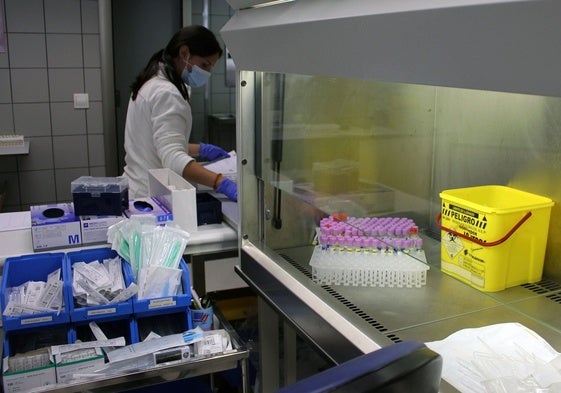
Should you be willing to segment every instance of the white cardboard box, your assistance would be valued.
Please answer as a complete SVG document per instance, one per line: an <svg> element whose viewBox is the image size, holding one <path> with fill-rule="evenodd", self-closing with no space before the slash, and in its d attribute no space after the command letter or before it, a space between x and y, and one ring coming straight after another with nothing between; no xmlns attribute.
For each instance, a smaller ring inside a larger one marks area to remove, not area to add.
<svg viewBox="0 0 561 393"><path fill-rule="evenodd" d="M107 229L124 218L121 216L80 216L80 222L82 242L84 244L107 243Z"/></svg>
<svg viewBox="0 0 561 393"><path fill-rule="evenodd" d="M5 393L24 393L36 388L44 386L48 386L56 384L56 376L55 365L51 363L50 365L36 368L21 372L10 372L8 365L8 357L3 359L3 373L2 377L3 381L3 388Z"/></svg>
<svg viewBox="0 0 561 393"><path fill-rule="evenodd" d="M149 171L149 191L151 196L157 200L173 214L173 222L189 233L194 233L198 231L196 195L196 188L182 177L168 169L154 169Z"/></svg>
<svg viewBox="0 0 561 393"><path fill-rule="evenodd" d="M59 356L55 356L56 372L57 381L59 384L72 382L75 378L74 374L81 374L90 373L100 369L105 366L105 361L104 356L100 348L95 348L96 355L88 358L65 363L60 363Z"/></svg>

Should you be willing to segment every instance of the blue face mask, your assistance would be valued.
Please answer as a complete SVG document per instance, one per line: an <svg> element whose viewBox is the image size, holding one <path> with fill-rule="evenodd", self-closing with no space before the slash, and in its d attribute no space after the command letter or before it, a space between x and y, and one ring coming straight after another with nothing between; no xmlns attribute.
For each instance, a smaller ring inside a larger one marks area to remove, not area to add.
<svg viewBox="0 0 561 393"><path fill-rule="evenodd" d="M210 77L211 73L203 69L196 65L191 65L192 69L189 73L187 66L184 69L181 76L183 81L192 87L200 87L205 85Z"/></svg>

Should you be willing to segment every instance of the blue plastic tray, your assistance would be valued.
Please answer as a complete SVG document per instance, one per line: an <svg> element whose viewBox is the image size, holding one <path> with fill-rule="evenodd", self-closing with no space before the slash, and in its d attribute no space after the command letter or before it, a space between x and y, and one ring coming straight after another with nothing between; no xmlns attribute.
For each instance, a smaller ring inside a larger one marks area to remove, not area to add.
<svg viewBox="0 0 561 393"><path fill-rule="evenodd" d="M65 273L64 260L64 253L40 253L7 258L4 265L2 283L0 289L0 302L3 311L8 303L8 289L12 287L18 286L28 281L42 281L46 282L48 275L58 269L62 269L62 274L61 278L64 280ZM63 296L65 304L60 312L55 311L42 313L18 316L8 316L2 315L3 331L9 331L64 324L70 321L69 305L67 300L66 287L66 283L63 284Z"/></svg>
<svg viewBox="0 0 561 393"><path fill-rule="evenodd" d="M133 299L133 308L135 316L140 316L142 317L151 315L166 314L188 309L191 303L191 289L189 269L183 258L180 262L179 268L182 269L182 284L183 294L172 296L156 298L144 299L138 300L137 295Z"/></svg>
<svg viewBox="0 0 561 393"><path fill-rule="evenodd" d="M67 268L65 269L67 276L65 279L65 284L68 288L66 292L68 297L66 302L69 304L70 322L97 321L103 321L113 319L122 319L132 315L133 311L132 299L123 302L112 304L96 306L78 307L74 305L72 286L73 264L79 262L83 262L90 263L97 260L101 263L105 259L113 258L119 255L113 249L104 248L89 249L67 253L66 258ZM129 263L121 259L122 263L123 277L127 287L134 281L132 270Z"/></svg>

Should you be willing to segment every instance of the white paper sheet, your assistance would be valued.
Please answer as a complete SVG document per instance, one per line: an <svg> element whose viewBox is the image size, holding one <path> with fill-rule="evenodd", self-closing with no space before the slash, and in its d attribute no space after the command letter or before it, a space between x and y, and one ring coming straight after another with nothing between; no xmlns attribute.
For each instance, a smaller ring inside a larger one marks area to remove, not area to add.
<svg viewBox="0 0 561 393"><path fill-rule="evenodd" d="M205 165L206 168L216 173L221 173L225 176L229 177L237 174L237 156L235 151L230 151L229 153L230 157L214 161L209 163Z"/></svg>
<svg viewBox="0 0 561 393"><path fill-rule="evenodd" d="M546 392L561 392L561 366L559 353L535 332L518 323L506 323L477 328L461 330L440 341L425 343L429 348L443 356L443 367L442 378L462 392L484 393L489 392L537 392L544 388L555 386Z"/></svg>

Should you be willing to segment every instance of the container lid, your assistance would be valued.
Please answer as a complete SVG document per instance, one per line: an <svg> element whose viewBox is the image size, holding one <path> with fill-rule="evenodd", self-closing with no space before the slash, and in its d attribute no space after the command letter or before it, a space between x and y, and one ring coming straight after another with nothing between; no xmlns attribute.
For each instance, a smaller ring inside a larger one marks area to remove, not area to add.
<svg viewBox="0 0 561 393"><path fill-rule="evenodd" d="M128 179L122 176L116 177L104 177L82 176L71 182L71 192L110 192L119 193L128 188Z"/></svg>
<svg viewBox="0 0 561 393"><path fill-rule="evenodd" d="M549 198L513 188L500 185L485 185L481 186L444 190L439 194L442 199L465 207L469 207L484 212L505 212L523 210L528 210L553 206L554 202Z"/></svg>

